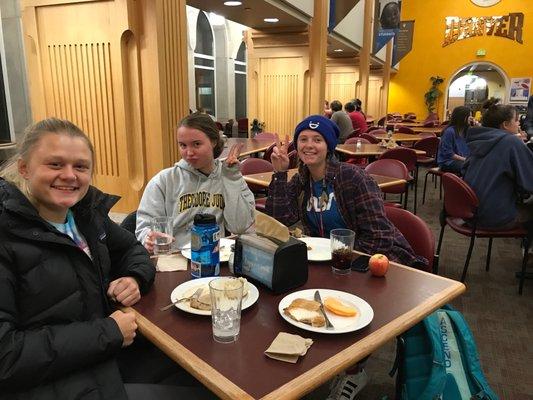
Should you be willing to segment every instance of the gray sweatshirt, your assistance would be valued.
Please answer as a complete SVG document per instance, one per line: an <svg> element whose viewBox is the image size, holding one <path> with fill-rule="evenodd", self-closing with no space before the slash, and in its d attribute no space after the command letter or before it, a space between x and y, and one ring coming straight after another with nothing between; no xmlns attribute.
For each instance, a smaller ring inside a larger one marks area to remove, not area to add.
<svg viewBox="0 0 533 400"><path fill-rule="evenodd" d="M221 236L224 236L226 229L233 233L243 233L254 223L255 202L253 193L249 189L240 172L238 165L229 167L219 160L215 160L215 168L208 177L191 166L185 160L181 160L172 167L162 170L150 180L143 194L137 213L136 236L142 244L151 227L151 218L158 216L172 216L174 229L173 233L176 240L173 248L182 248L190 243L190 230L192 226L195 214L200 212L214 214L218 224L221 228Z"/></svg>

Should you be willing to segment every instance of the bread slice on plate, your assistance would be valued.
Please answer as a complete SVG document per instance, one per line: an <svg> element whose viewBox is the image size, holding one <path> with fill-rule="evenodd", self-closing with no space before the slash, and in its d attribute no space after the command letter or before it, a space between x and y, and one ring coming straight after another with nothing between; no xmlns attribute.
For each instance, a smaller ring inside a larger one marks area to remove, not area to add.
<svg viewBox="0 0 533 400"><path fill-rule="evenodd" d="M295 298L288 307L284 309L284 313L291 318L299 322L305 323L310 325L314 327L321 327L325 325L325 318L323 314L320 309L320 303L314 301L301 298Z"/></svg>

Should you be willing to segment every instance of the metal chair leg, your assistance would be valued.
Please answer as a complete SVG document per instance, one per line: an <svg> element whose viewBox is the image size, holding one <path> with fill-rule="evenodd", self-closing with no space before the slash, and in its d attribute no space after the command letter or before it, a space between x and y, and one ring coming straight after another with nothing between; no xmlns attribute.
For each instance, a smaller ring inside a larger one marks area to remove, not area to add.
<svg viewBox="0 0 533 400"><path fill-rule="evenodd" d="M440 256L441 245L443 240L444 231L445 225L442 225L441 228L439 236L439 239L436 254L438 256Z"/></svg>
<svg viewBox="0 0 533 400"><path fill-rule="evenodd" d="M471 256L473 250L475 239L475 235L472 235L469 248L468 251L467 256L464 267L463 272L461 278L461 282L463 282L464 283Z"/></svg>
<svg viewBox="0 0 533 400"><path fill-rule="evenodd" d="M492 244L493 238L489 238L488 250L487 252L486 265L485 270L488 271L489 271L491 255Z"/></svg>
<svg viewBox="0 0 533 400"><path fill-rule="evenodd" d="M429 171L427 171L425 176L424 183L423 195L422 204L425 204L426 193L427 181L429 173Z"/></svg>
<svg viewBox="0 0 533 400"><path fill-rule="evenodd" d="M524 255L523 259L521 275L520 274L519 291L519 295L522 295L524 280L525 282L526 271L526 267L528 262L530 241L527 237L524 240Z"/></svg>
<svg viewBox="0 0 533 400"><path fill-rule="evenodd" d="M415 171L414 182L414 199L413 214L415 214L416 216L417 208L417 195L418 177L418 166Z"/></svg>

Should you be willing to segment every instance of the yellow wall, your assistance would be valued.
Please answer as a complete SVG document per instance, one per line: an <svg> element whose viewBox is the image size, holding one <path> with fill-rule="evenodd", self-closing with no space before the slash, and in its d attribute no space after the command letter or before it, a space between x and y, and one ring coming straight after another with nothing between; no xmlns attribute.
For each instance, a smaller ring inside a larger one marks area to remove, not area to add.
<svg viewBox="0 0 533 400"><path fill-rule="evenodd" d="M388 110L401 112L414 111L421 119L427 115L423 96L430 86L429 77L438 75L446 79L440 88L445 92L449 84L450 78L463 66L473 62L491 62L499 66L506 74L508 78L521 77L531 77L533 73L533 5L531 1L515 0L503 0L493 7L477 7L469 0L444 1L440 0L403 0L402 5L402 20L415 20L415 26L412 51L401 61L399 71L391 80L389 94ZM511 12L524 12L523 45L509 39L495 36L484 36L465 39L443 47L446 16L457 16L461 17L506 15ZM439 100L437 111L442 119L446 93ZM476 57L476 50L482 48L486 50L486 57Z"/></svg>

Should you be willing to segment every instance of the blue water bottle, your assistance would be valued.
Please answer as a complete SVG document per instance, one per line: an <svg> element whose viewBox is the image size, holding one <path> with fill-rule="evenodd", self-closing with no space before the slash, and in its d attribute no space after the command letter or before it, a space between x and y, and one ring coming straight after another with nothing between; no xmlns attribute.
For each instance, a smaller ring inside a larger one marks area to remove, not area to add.
<svg viewBox="0 0 533 400"><path fill-rule="evenodd" d="M220 233L220 229L216 222L215 216L211 214L204 214L200 213L195 215L194 222L191 232L191 275L195 278L214 276L218 276L220 271L219 243Z"/></svg>

